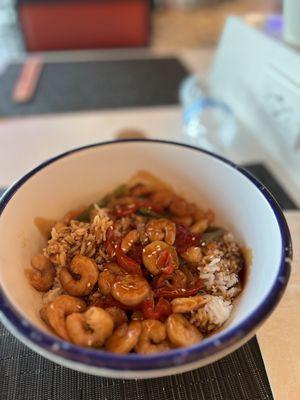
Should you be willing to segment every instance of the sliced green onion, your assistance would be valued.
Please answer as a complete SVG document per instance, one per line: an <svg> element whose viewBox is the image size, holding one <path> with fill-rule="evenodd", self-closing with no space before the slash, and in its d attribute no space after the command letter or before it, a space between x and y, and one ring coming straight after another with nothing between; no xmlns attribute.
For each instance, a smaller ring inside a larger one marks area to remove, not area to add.
<svg viewBox="0 0 300 400"><path fill-rule="evenodd" d="M127 185L123 184L121 185L120 185L114 190L113 195L114 197L119 198L126 195L128 193L128 189Z"/></svg>
<svg viewBox="0 0 300 400"><path fill-rule="evenodd" d="M90 220L90 214L93 209L93 204L89 205L84 211L75 218L75 220L82 222L89 222Z"/></svg>
<svg viewBox="0 0 300 400"><path fill-rule="evenodd" d="M97 202L97 205L101 208L103 208L107 206L111 200L112 199L112 195L106 195L106 196L101 199L101 200Z"/></svg>
<svg viewBox="0 0 300 400"><path fill-rule="evenodd" d="M112 199L113 197L118 198L123 196L128 193L128 188L125 184L118 186L113 193L114 194L109 194L105 196L100 200L96 203L100 208L103 208L107 206ZM94 207L94 204L92 204L86 208L82 213L75 218L77 220L81 222L89 222L90 220L90 214Z"/></svg>
<svg viewBox="0 0 300 400"><path fill-rule="evenodd" d="M165 217L161 214L154 212L154 211L147 207L140 207L138 211L138 213L144 216L147 216L155 218L162 218Z"/></svg>

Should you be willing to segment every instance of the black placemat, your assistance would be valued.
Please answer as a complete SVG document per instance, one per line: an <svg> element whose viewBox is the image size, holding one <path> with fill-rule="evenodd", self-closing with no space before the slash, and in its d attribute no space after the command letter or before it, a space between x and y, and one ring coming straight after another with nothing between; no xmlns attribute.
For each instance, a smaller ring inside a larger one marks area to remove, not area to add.
<svg viewBox="0 0 300 400"><path fill-rule="evenodd" d="M99 109L167 105L178 104L178 87L183 78L187 75L187 71L177 58L152 58L146 59L107 61L57 63L45 64L39 81L35 95L30 103L22 104L16 104L11 101L11 95L18 76L20 72L20 65L11 64L0 78L0 116L25 115L47 113L57 113Z"/></svg>
<svg viewBox="0 0 300 400"><path fill-rule="evenodd" d="M120 379L101 378L70 370L55 364L32 352L14 338L0 324L0 360L1 364L0 375L0 400L7 400L77 400L81 399L122 400L197 400L226 400L236 400L273 399L256 339L254 338L237 351L217 362L206 367L184 374L168 377L148 380L128 381Z"/></svg>
<svg viewBox="0 0 300 400"><path fill-rule="evenodd" d="M27 400L31 399L48 400L77 400L82 399L121 400L150 400L154 399L165 400L268 400L273 398L263 361L257 341L255 337L235 352L208 366L183 374L161 378L148 380L128 381L120 379L101 378L73 371L55 364L34 353L18 341L0 324L0 400ZM279 201L283 208L295 209L297 207L265 166L261 164L244 166L248 170L258 177Z"/></svg>
<svg viewBox="0 0 300 400"><path fill-rule="evenodd" d="M270 170L264 165L260 163L255 164L245 165L243 167L255 176L266 186L276 199L282 209L289 210L294 210L298 208L296 204L272 174Z"/></svg>

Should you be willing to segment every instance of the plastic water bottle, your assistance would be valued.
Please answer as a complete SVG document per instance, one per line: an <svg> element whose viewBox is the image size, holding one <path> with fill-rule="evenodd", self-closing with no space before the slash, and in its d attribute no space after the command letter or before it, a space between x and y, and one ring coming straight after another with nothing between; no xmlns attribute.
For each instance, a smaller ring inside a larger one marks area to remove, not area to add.
<svg viewBox="0 0 300 400"><path fill-rule="evenodd" d="M180 99L183 109L183 113L184 133L187 135L188 143L219 153L226 153L232 144L236 133L236 124L234 116L228 105L221 101L207 95L207 90L204 84L200 83L197 76L192 75L186 78L182 83L180 89Z"/></svg>

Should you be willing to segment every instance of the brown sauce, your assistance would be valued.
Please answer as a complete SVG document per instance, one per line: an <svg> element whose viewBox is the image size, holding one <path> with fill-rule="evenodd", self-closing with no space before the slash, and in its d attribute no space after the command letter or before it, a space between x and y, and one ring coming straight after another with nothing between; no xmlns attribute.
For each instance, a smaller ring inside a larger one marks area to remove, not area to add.
<svg viewBox="0 0 300 400"><path fill-rule="evenodd" d="M253 262L253 253L252 249L248 247L243 247L245 248L241 248L242 254L244 258L244 263L243 268L239 271L238 275L240 282L242 290L244 289L248 277L248 273L251 266Z"/></svg>

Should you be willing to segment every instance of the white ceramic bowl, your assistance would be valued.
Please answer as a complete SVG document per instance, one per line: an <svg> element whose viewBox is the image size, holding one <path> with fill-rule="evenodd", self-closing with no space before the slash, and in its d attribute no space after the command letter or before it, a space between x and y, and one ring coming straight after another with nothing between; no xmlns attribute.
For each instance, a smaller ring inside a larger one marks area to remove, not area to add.
<svg viewBox="0 0 300 400"><path fill-rule="evenodd" d="M153 140L130 140L92 145L68 152L44 163L23 177L3 195L0 205L0 316L6 327L18 338L32 349L51 360L68 367L93 374L112 377L133 378L155 377L187 371L211 363L238 348L253 336L257 328L267 317L277 304L288 281L292 251L289 231L281 210L266 188L247 172L231 163L208 152L180 144ZM88 204L123 182L141 169L151 172L174 186L177 190L203 207L210 207L216 212L217 222L229 228L235 235L241 245L251 248L253 253L253 262L249 269L246 284L242 295L235 301L234 310L228 323L216 334L189 348L176 349L166 353L145 356L136 354L118 355L79 347L61 340L50 332L40 319L41 294L34 290L25 279L24 270L30 263L30 258L46 243L32 222L36 216L42 216L55 219L80 204Z"/></svg>

